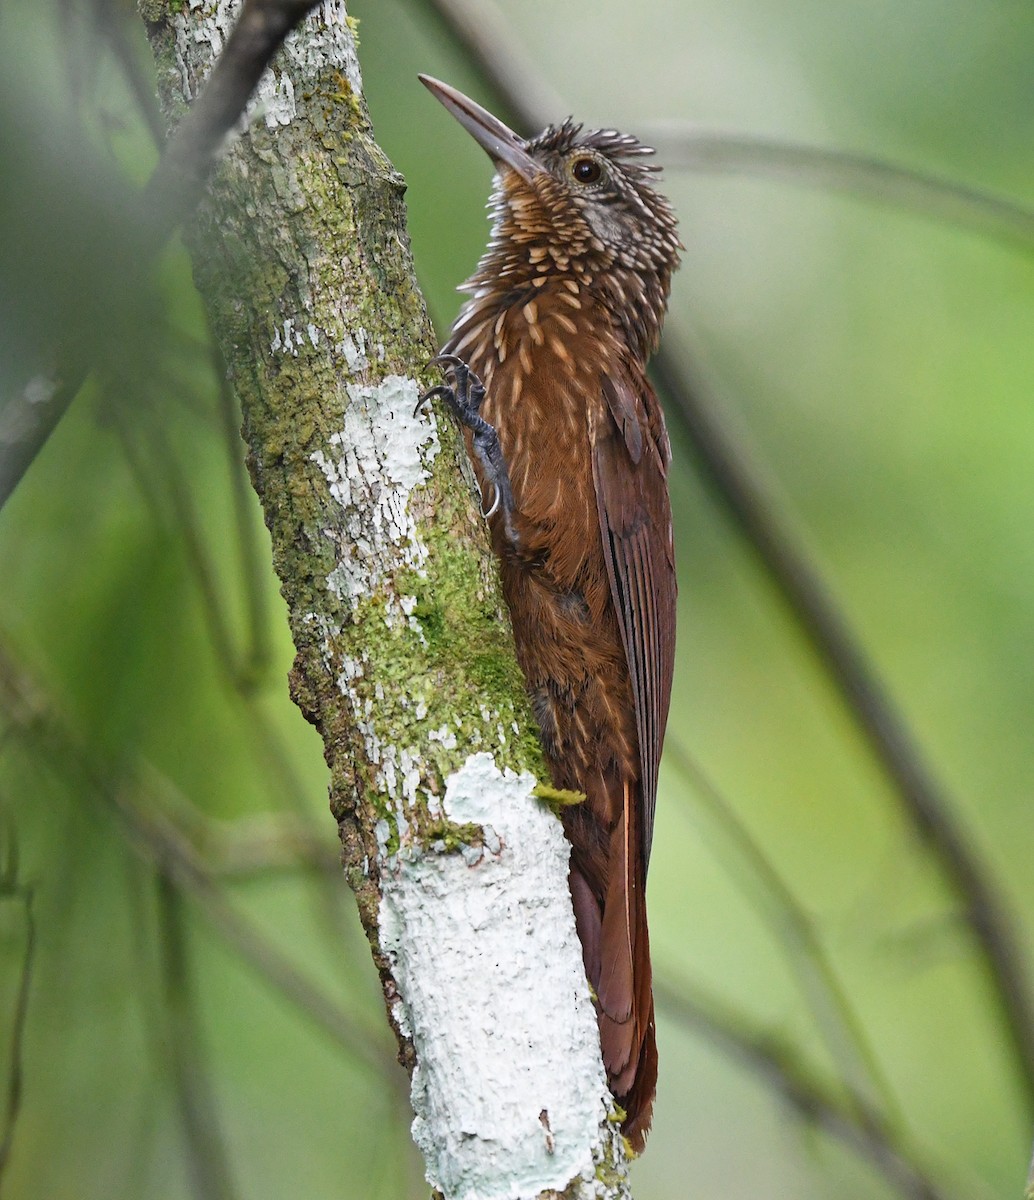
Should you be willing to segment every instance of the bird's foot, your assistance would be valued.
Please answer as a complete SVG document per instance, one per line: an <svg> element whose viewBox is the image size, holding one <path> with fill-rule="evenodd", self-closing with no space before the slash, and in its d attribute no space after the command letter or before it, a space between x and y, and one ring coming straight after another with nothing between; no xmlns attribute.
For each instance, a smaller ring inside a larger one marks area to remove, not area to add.
<svg viewBox="0 0 1034 1200"><path fill-rule="evenodd" d="M486 509L482 500L482 513L488 519L498 511L501 515L507 537L513 545L519 544L512 521L515 509L508 470L496 429L480 416L480 408L485 396L485 387L479 378L462 359L455 355L443 354L432 360L432 365L444 365L448 383L430 389L417 401L417 410L432 397L442 398L458 421L472 432L472 447L482 467L484 475L494 490L494 502Z"/></svg>

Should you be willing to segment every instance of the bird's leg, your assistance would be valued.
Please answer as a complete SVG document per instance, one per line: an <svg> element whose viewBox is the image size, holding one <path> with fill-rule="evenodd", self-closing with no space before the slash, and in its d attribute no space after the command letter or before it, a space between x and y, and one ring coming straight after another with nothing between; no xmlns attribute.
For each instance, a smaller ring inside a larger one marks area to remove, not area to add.
<svg viewBox="0 0 1034 1200"><path fill-rule="evenodd" d="M508 470L496 429L480 416L480 408L485 395L485 387L479 378L462 359L447 353L436 358L431 362L445 366L447 375L452 377L452 383L432 388L419 398L417 409L434 396L441 397L459 422L471 431L473 449L482 467L485 476L495 490L495 498L490 508L482 514L490 518L497 510L501 513L507 538L515 547L519 542L512 522L515 509Z"/></svg>

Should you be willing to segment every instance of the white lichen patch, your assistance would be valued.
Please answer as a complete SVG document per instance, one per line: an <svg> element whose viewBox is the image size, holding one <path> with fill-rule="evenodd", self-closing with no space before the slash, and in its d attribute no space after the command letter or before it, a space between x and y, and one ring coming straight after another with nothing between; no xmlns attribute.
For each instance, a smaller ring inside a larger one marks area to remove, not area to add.
<svg viewBox="0 0 1034 1200"><path fill-rule="evenodd" d="M414 411L419 392L416 380L391 374L377 385L347 385L349 399L342 430L329 438L330 455L318 450L311 456L323 473L342 513L339 527L324 531L337 542L338 562L326 583L337 597L353 602L373 596L383 581L401 567L422 570L429 553L418 533L410 508L410 495L430 478L428 468L440 450L434 422ZM408 624L411 618L395 600L385 613L389 625L395 617Z"/></svg>
<svg viewBox="0 0 1034 1200"><path fill-rule="evenodd" d="M284 318L282 332L279 326L275 327L274 334L270 347L270 353L287 352L297 357L299 348L304 345L305 340L301 330L295 327L294 318ZM315 347L318 334L314 326L310 324L308 328L310 338Z"/></svg>
<svg viewBox="0 0 1034 1200"><path fill-rule="evenodd" d="M558 821L531 797L534 777L499 771L492 756L481 752L448 778L443 808L450 821L479 823L485 831L484 845L470 848L478 853L401 855L382 866L381 943L391 961L418 1059L412 1082L414 1137L425 1156L428 1180L450 1200L518 1200L583 1179L587 1195L595 1195L594 1175L608 1104L594 1011L590 1000L568 892L568 846Z"/></svg>
<svg viewBox="0 0 1034 1200"><path fill-rule="evenodd" d="M429 731L427 735L429 740L433 742L438 742L447 750L455 749L458 743L454 732L446 726L442 726L441 728Z"/></svg>
<svg viewBox="0 0 1034 1200"><path fill-rule="evenodd" d="M336 348L339 354L345 359L349 372L353 375L367 368L369 363L365 347L365 333L362 329L352 332L346 331L342 340Z"/></svg>
<svg viewBox="0 0 1034 1200"><path fill-rule="evenodd" d="M291 76L285 71L267 70L260 79L250 104L249 112L246 118L249 122L261 118L269 130L290 124L297 114L295 99L295 88Z"/></svg>

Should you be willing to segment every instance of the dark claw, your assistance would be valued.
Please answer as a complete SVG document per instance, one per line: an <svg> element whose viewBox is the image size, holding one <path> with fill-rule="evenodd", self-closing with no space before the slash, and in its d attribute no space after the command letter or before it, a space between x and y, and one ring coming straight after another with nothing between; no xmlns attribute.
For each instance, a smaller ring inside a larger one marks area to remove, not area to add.
<svg viewBox="0 0 1034 1200"><path fill-rule="evenodd" d="M501 511L507 537L516 546L518 542L512 519L515 508L507 466L495 428L478 414L486 392L483 383L462 359L453 354L442 354L432 360L432 365L442 365L453 380L453 385L440 385L429 390L419 398L415 412L431 397L441 397L459 422L472 431L472 446L481 464L487 480L495 489L495 500L486 513L482 502L483 515L490 517L497 509Z"/></svg>
<svg viewBox="0 0 1034 1200"><path fill-rule="evenodd" d="M469 369L468 365L463 359L456 355L449 353L441 353L430 360L430 365L444 365Z"/></svg>
<svg viewBox="0 0 1034 1200"><path fill-rule="evenodd" d="M440 385L430 389L420 396L417 401L413 412L414 417L418 414L426 402L432 398L437 396L447 399L452 393L452 389L444 385Z"/></svg>

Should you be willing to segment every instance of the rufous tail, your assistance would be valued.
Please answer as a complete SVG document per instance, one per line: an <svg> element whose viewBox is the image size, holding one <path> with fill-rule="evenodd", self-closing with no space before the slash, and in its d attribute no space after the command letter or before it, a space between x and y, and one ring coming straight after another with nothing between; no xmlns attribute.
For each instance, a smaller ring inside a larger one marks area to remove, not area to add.
<svg viewBox="0 0 1034 1200"><path fill-rule="evenodd" d="M586 803L565 811L565 826L572 845L571 892L586 972L595 993L602 1053L611 1090L626 1114L621 1128L637 1153L643 1149L651 1120L658 1065L655 1037L651 969L645 899L645 870L640 846L635 782L603 776L598 789L588 787Z"/></svg>

